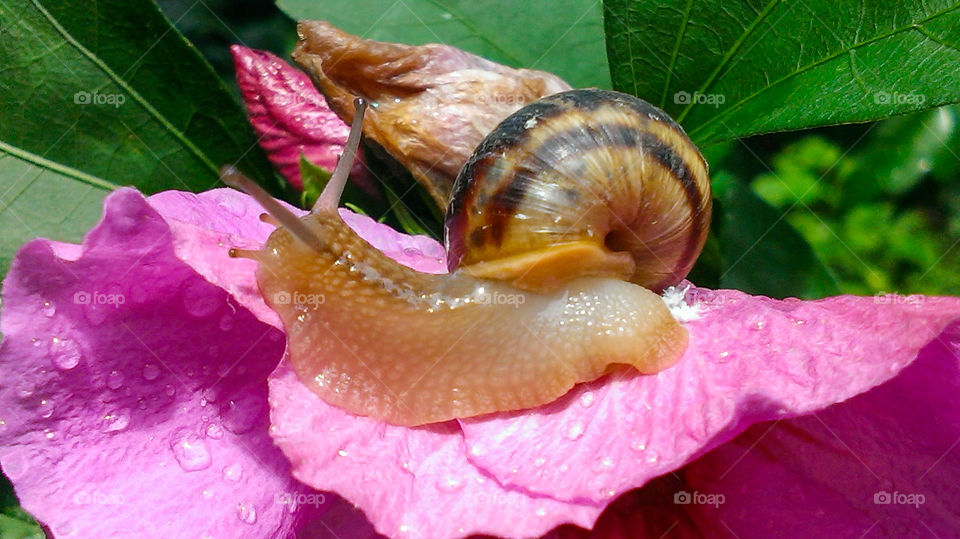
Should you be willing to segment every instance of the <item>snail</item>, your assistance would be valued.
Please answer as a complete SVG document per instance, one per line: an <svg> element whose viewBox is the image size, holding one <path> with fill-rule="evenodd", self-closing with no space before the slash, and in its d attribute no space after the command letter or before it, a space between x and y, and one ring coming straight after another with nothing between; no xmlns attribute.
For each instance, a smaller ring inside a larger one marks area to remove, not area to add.
<svg viewBox="0 0 960 539"><path fill-rule="evenodd" d="M683 279L698 256L708 233L712 201L706 162L681 128L659 109L635 97L611 91L584 88L546 97L510 115L485 138L456 178L445 222L445 238L450 274L425 274L399 264L364 241L339 218L337 205L359 141L365 102L357 98L349 141L333 175L311 212L299 219L232 167L223 168L222 181L247 192L263 205L277 226L262 251L231 250L231 255L257 260L260 291L285 324L290 360L301 381L324 400L350 412L395 424L412 426L542 405L557 399L577 383L591 381L626 364L643 374L655 373L674 365L686 348L688 336L656 292ZM298 295L324 298L311 306L277 300Z"/></svg>

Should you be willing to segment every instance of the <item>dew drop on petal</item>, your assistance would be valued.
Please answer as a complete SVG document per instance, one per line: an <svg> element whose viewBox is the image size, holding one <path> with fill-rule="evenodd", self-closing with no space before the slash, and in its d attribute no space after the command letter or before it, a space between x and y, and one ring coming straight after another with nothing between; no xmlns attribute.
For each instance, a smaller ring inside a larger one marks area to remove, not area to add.
<svg viewBox="0 0 960 539"><path fill-rule="evenodd" d="M451 475L447 475L439 480L437 484L438 489L447 493L457 492L463 488L465 483L462 478Z"/></svg>
<svg viewBox="0 0 960 539"><path fill-rule="evenodd" d="M579 421L575 421L569 425L565 433L565 435L569 440L574 441L579 439L583 434L585 430L585 427L583 423Z"/></svg>
<svg viewBox="0 0 960 539"><path fill-rule="evenodd" d="M593 392L587 391L580 396L579 401L581 405L585 408L589 407L593 404L595 400L595 396Z"/></svg>
<svg viewBox="0 0 960 539"><path fill-rule="evenodd" d="M224 427L233 434L243 434L252 430L260 418L260 414L257 408L258 404L248 397L236 398L221 403L220 408L221 420Z"/></svg>
<svg viewBox="0 0 960 539"><path fill-rule="evenodd" d="M222 302L222 298L210 290L208 285L204 282L198 281L194 281L185 286L182 295L183 304L186 311L191 315L198 318L206 318L216 312Z"/></svg>
<svg viewBox="0 0 960 539"><path fill-rule="evenodd" d="M175 394L176 390L173 386L169 384L165 386L165 393L167 396L172 398Z"/></svg>
<svg viewBox="0 0 960 539"><path fill-rule="evenodd" d="M539 457L534 460L534 466L537 467L541 467L545 465L547 460L543 457Z"/></svg>
<svg viewBox="0 0 960 539"><path fill-rule="evenodd" d="M122 373L116 370L112 370L109 374L107 378L106 384L109 388L114 390L118 389L122 387L124 378Z"/></svg>
<svg viewBox="0 0 960 539"><path fill-rule="evenodd" d="M42 418L48 418L52 416L54 408L54 404L52 400L46 399L40 400L37 408Z"/></svg>
<svg viewBox="0 0 960 539"><path fill-rule="evenodd" d="M104 432L115 432L124 430L129 424L131 416L129 410L123 409L109 412L104 416Z"/></svg>
<svg viewBox="0 0 960 539"><path fill-rule="evenodd" d="M82 356L79 348L75 341L68 339L64 339L54 336L51 340L50 351L54 366L62 370L71 370L79 364Z"/></svg>
<svg viewBox="0 0 960 539"><path fill-rule="evenodd" d="M237 506L237 515L239 520L247 524L255 524L257 519L256 509L250 502L240 502Z"/></svg>
<svg viewBox="0 0 960 539"><path fill-rule="evenodd" d="M109 313L109 309L114 307L98 303L92 303L83 305L82 304L84 316L92 326L98 326L104 323Z"/></svg>
<svg viewBox="0 0 960 539"><path fill-rule="evenodd" d="M56 312L56 307L52 302L48 301L44 301L41 307L41 313L48 318L50 318L54 316Z"/></svg>
<svg viewBox="0 0 960 539"><path fill-rule="evenodd" d="M143 368L142 374L144 379L148 381L152 381L156 379L160 374L160 367L154 364L146 364Z"/></svg>
<svg viewBox="0 0 960 539"><path fill-rule="evenodd" d="M184 430L174 436L170 446L175 458L182 469L186 471L197 471L205 469L211 465L212 459L208 449L202 438L195 433Z"/></svg>
<svg viewBox="0 0 960 539"><path fill-rule="evenodd" d="M240 480L242 476L242 467L239 463L235 463L227 466L223 469L223 475L224 479L232 482L236 482Z"/></svg>
<svg viewBox="0 0 960 539"><path fill-rule="evenodd" d="M206 436L212 439L218 440L222 438L224 434L222 427L219 424L212 423L207 426L206 431Z"/></svg>
<svg viewBox="0 0 960 539"><path fill-rule="evenodd" d="M542 507L535 509L535 512L536 516L541 517L545 517L547 513L546 509Z"/></svg>
<svg viewBox="0 0 960 539"><path fill-rule="evenodd" d="M232 314L226 314L221 317L219 322L219 326L220 330L227 332L233 329L234 325L234 320Z"/></svg>

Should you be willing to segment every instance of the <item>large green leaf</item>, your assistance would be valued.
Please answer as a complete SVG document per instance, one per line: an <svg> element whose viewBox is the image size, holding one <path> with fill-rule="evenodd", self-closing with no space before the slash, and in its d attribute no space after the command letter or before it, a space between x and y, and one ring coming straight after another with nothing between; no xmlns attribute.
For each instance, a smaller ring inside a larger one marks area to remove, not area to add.
<svg viewBox="0 0 960 539"><path fill-rule="evenodd" d="M759 133L870 120L960 101L960 2L952 0L886 2L749 0L654 0L650 1L606 0L604 12L608 51L614 87L650 100L675 117L699 145Z"/></svg>
<svg viewBox="0 0 960 539"><path fill-rule="evenodd" d="M100 202L108 191L120 185L133 185L147 194L166 189L204 190L217 185L217 167L225 162L238 162L245 171L272 186L273 171L259 149L241 109L216 75L151 2L110 0L94 3L75 1L0 1L0 224L4 231L0 245L0 271L5 272L17 247L32 237L43 236L65 241L78 241L100 214Z"/></svg>
<svg viewBox="0 0 960 539"><path fill-rule="evenodd" d="M55 163L47 162L37 165L13 155L0 152L0 177L4 181L0 186L0 230L5 231L0 238L0 275L5 275L14 254L21 244L35 237L48 237L63 241L78 242L86 231L100 218L102 200L113 186L99 178L85 177L78 179L75 174L62 174Z"/></svg>
<svg viewBox="0 0 960 539"><path fill-rule="evenodd" d="M59 165L58 172L84 182L83 176L103 178L116 184L136 186L147 193L172 188L201 191L217 184L217 167L226 162L239 162L242 169L264 181L274 175L256 145L242 110L207 64L174 28L152 1L96 1L1 0L0 9L0 149L43 167L50 161ZM0 178L8 178L1 169Z"/></svg>
<svg viewBox="0 0 960 539"><path fill-rule="evenodd" d="M299 20L312 19L327 20L346 31L371 39L412 44L446 43L510 66L546 70L561 76L575 87L596 86L610 88L610 81L604 45L601 8L597 0L535 0L524 2L505 0L474 2L454 0L408 0L397 2L390 0L279 0L278 5L293 18Z"/></svg>

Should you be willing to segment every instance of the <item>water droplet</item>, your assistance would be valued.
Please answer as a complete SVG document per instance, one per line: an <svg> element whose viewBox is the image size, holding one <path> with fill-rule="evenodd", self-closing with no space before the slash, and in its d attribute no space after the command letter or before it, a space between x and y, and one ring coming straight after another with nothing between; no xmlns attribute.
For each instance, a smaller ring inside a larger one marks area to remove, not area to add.
<svg viewBox="0 0 960 539"><path fill-rule="evenodd" d="M233 329L234 325L234 320L232 314L226 314L222 316L219 322L219 328L223 331L229 331Z"/></svg>
<svg viewBox="0 0 960 539"><path fill-rule="evenodd" d="M142 374L144 379L150 381L155 380L159 376L161 371L159 366L152 364L146 364L143 368Z"/></svg>
<svg viewBox="0 0 960 539"><path fill-rule="evenodd" d="M449 493L455 492L461 490L464 486L464 482L462 478L452 475L448 475L438 481L437 486L441 491Z"/></svg>
<svg viewBox="0 0 960 539"><path fill-rule="evenodd" d="M208 403L207 399L203 397L202 396L199 402L199 403L201 407L206 407Z"/></svg>
<svg viewBox="0 0 960 539"><path fill-rule="evenodd" d="M208 438L215 439L221 439L224 433L222 428L217 424L212 423L207 426L206 430L206 434Z"/></svg>
<svg viewBox="0 0 960 539"><path fill-rule="evenodd" d="M545 508L541 507L535 510L535 512L536 516L541 517L542 517L546 516L547 512Z"/></svg>
<svg viewBox="0 0 960 539"><path fill-rule="evenodd" d="M98 326L104 323L109 314L109 310L114 308L113 306L99 303L82 304L84 317L92 324L90 325Z"/></svg>
<svg viewBox="0 0 960 539"><path fill-rule="evenodd" d="M37 409L40 413L41 417L46 418L51 417L53 413L54 407L52 400L44 399L39 402Z"/></svg>
<svg viewBox="0 0 960 539"><path fill-rule="evenodd" d="M348 456L347 450L341 449L337 452L340 457L344 457Z"/></svg>
<svg viewBox="0 0 960 539"><path fill-rule="evenodd" d="M243 522L247 524L255 524L257 519L256 508L248 502L240 502L237 506L237 517Z"/></svg>
<svg viewBox="0 0 960 539"><path fill-rule="evenodd" d="M192 432L184 430L174 437L170 446L177 461L182 469L186 471L197 471L205 469L211 465L212 459L210 454L204 442L200 436Z"/></svg>
<svg viewBox="0 0 960 539"><path fill-rule="evenodd" d="M251 401L250 397L246 397L229 400L220 405L221 422L226 429L234 434L243 434L250 431L256 424L261 415L261 405L255 399Z"/></svg>
<svg viewBox="0 0 960 539"><path fill-rule="evenodd" d="M62 339L58 337L51 338L50 352L52 357L52 361L57 368L63 370L68 370L72 369L78 365L82 356L79 348L75 341L68 339Z"/></svg>
<svg viewBox="0 0 960 539"><path fill-rule="evenodd" d="M213 493L211 491L204 489L201 493L202 496L207 499L211 498L213 495Z"/></svg>
<svg viewBox="0 0 960 539"><path fill-rule="evenodd" d="M565 435L569 440L574 441L580 438L583 434L585 430L585 427L583 423L579 421L574 421L576 422L571 423L566 431Z"/></svg>
<svg viewBox="0 0 960 539"><path fill-rule="evenodd" d="M14 481L23 477L29 468L29 462L24 452L12 452L5 455L3 463L3 472L10 480Z"/></svg>
<svg viewBox="0 0 960 539"><path fill-rule="evenodd" d="M191 315L198 318L206 318L216 312L222 302L223 304L223 298L204 281L193 281L185 286L182 294L182 298L185 310Z"/></svg>
<svg viewBox="0 0 960 539"><path fill-rule="evenodd" d="M608 471L613 469L615 463L611 457L608 456L596 461L593 467L596 472L604 471Z"/></svg>
<svg viewBox="0 0 960 539"><path fill-rule="evenodd" d="M223 475L224 479L232 482L236 482L240 480L242 476L242 467L239 463L235 463L227 466L223 469Z"/></svg>
<svg viewBox="0 0 960 539"><path fill-rule="evenodd" d="M646 450L646 444L643 442L637 441L633 441L630 445L631 449L632 449L636 451L641 452Z"/></svg>
<svg viewBox="0 0 960 539"><path fill-rule="evenodd" d="M123 431L129 424L131 416L130 412L124 408L119 410L110 412L104 416L105 432Z"/></svg>
<svg viewBox="0 0 960 539"><path fill-rule="evenodd" d="M175 394L176 390L173 386L169 384L165 386L165 393L167 396L172 398Z"/></svg>
<svg viewBox="0 0 960 539"><path fill-rule="evenodd" d="M534 464L536 467L541 467L545 465L546 461L546 459L542 457L539 457L535 459Z"/></svg>
<svg viewBox="0 0 960 539"><path fill-rule="evenodd" d="M579 401L581 405L585 408L589 407L593 404L595 400L595 396L593 392L587 391L580 396Z"/></svg>
<svg viewBox="0 0 960 539"><path fill-rule="evenodd" d="M652 464L656 463L659 459L659 455L655 452L653 452L647 457L647 461Z"/></svg>
<svg viewBox="0 0 960 539"><path fill-rule="evenodd" d="M50 440L54 439L56 435L55 432L49 429L45 429L44 433L44 437L49 440Z"/></svg>
<svg viewBox="0 0 960 539"><path fill-rule="evenodd" d="M54 316L56 312L56 308L51 301L44 301L41 308L41 313L45 316L50 318Z"/></svg>
<svg viewBox="0 0 960 539"><path fill-rule="evenodd" d="M115 390L120 388L123 384L123 374L116 370L112 370L109 374L107 378L106 385L111 389Z"/></svg>

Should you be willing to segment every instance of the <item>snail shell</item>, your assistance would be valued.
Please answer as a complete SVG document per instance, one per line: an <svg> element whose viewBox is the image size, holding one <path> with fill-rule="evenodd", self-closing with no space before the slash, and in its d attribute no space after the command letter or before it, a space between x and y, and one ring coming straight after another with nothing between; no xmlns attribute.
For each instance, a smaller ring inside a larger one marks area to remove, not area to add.
<svg viewBox="0 0 960 539"><path fill-rule="evenodd" d="M627 95L584 89L547 98L513 114L486 138L459 176L447 221L446 237L454 272L441 275L421 273L395 262L363 240L339 218L337 205L362 125L363 103L358 99L350 139L336 171L310 214L298 219L233 169L224 169L223 180L256 196L279 224L262 251L231 251L259 262L258 281L265 301L279 314L287 330L289 359L302 382L327 402L355 413L402 425L416 425L543 405L563 395L576 383L590 381L624 364L642 373L656 373L674 364L687 346L687 334L655 292L627 280L664 284L682 279L702 245L709 219L710 196L705 163L681 130L660 111ZM664 258L650 263L636 258L648 251ZM289 300L297 297L324 298L303 306ZM641 246L641 255L622 252L619 248Z"/></svg>
<svg viewBox="0 0 960 539"><path fill-rule="evenodd" d="M547 290L575 277L590 275L620 278L657 291L679 282L689 273L706 240L710 223L712 199L706 162L680 127L661 110L636 97L613 91L585 89L559 93L536 102L507 118L483 141L457 177L445 223L445 239L450 270L459 268L476 276L507 281L524 289Z"/></svg>

